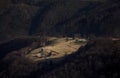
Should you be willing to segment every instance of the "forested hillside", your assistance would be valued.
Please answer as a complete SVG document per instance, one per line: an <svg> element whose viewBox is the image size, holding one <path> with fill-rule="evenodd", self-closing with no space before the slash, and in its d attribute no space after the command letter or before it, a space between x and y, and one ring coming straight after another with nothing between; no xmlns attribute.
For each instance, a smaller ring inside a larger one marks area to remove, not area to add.
<svg viewBox="0 0 120 78"><path fill-rule="evenodd" d="M120 78L120 0L0 0L0 78Z"/></svg>
<svg viewBox="0 0 120 78"><path fill-rule="evenodd" d="M0 11L0 40L3 40L11 38L18 36L39 34L44 34L52 36L64 35L68 36L72 36L75 34L80 34L81 36L85 36L87 37L91 35L100 36L119 36L120 32L120 7L120 3L118 0L114 1L105 0L101 1L101 0L96 1L90 0L86 1L82 0L10 0L12 1L5 0L1 0L1 5L2 9ZM3 6L4 4L4 8Z"/></svg>

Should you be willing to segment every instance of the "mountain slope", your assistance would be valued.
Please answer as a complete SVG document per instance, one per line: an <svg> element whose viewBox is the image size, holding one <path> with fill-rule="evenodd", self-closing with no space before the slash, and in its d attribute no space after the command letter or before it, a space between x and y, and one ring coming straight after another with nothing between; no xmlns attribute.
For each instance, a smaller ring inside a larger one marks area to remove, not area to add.
<svg viewBox="0 0 120 78"><path fill-rule="evenodd" d="M119 36L120 32L120 22L119 24L120 16L120 10L120 2L118 1L95 1L89 0L91 1L70 0L51 0L53 1L45 0L26 0L28 1L20 0L12 0L12 2L10 6L5 8L1 10L0 17L0 40L8 39L13 37L27 35L33 35L37 33L49 35L53 36L60 35L73 36L73 34L81 34L81 36L90 36L92 33L92 35L101 36Z"/></svg>

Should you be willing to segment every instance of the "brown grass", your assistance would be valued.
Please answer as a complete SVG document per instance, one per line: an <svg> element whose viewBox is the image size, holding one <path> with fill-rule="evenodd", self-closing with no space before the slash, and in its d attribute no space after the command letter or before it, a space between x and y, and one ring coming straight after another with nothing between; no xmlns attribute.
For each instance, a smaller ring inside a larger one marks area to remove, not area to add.
<svg viewBox="0 0 120 78"><path fill-rule="evenodd" d="M66 42L66 38L50 38L47 40L55 40L54 43L54 44L43 47L41 47L44 48L44 52L48 52L48 53L52 51L56 53L57 53L57 54L53 56L53 55L46 58L59 58L64 56L67 55L71 54L75 52L80 48L82 44L78 44L74 42L76 41L72 39L70 39L67 41ZM37 48L37 49L34 50L30 52L31 53L27 55L27 57L32 59L36 61L45 59L43 58L36 57L38 56L40 51L41 51L41 48Z"/></svg>

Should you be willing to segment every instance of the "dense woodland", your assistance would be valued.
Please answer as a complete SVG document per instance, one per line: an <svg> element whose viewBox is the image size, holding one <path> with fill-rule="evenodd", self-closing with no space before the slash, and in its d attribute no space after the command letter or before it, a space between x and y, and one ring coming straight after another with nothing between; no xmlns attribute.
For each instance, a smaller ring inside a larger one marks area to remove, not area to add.
<svg viewBox="0 0 120 78"><path fill-rule="evenodd" d="M2 9L0 11L0 40L3 40L11 38L18 36L34 35L39 33L40 34L45 34L51 36L60 36L58 35L72 36L75 34L79 34L82 36L87 37L91 35L100 36L120 36L120 11L120 2L116 0L116 1L110 0L112 1L108 0L101 1L101 0L96 1L90 0L88 1L72 0L29 0L1 0L1 4L4 3L5 5L3 6L1 5Z"/></svg>

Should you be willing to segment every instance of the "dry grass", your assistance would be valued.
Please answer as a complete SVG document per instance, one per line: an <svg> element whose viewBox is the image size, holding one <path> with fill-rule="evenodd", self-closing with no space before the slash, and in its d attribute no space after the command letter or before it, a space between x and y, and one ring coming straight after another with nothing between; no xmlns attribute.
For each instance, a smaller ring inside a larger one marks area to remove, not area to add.
<svg viewBox="0 0 120 78"><path fill-rule="evenodd" d="M78 44L74 42L76 41L70 38L69 37L67 41L66 38L59 38L53 37L48 39L48 40L54 41L54 44L43 47L41 47L45 50L43 51L48 53L52 51L53 52L58 53L56 55L52 55L46 58L49 58L47 59L52 58L58 58L62 57L66 55L72 54L72 53L77 51L81 46L81 44ZM27 55L27 57L35 61L42 60L45 58L40 58L39 55L40 50L41 52L41 48L38 48L34 50L30 52L31 53Z"/></svg>

